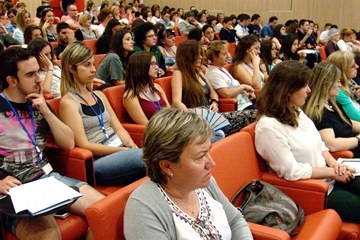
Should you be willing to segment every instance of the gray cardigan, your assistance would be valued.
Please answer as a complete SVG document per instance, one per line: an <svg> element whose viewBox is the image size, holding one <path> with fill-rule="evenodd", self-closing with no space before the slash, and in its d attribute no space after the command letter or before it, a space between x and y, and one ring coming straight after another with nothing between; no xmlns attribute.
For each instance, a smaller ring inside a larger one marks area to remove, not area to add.
<svg viewBox="0 0 360 240"><path fill-rule="evenodd" d="M163 240L167 239L176 240L176 229L171 210L155 183L149 180L142 185L132 193L127 202L124 215L124 232L126 240ZM218 187L214 178L212 178L209 186L205 189L214 199L222 204L232 231L232 239L237 240L241 239L250 240L253 238L248 225L240 212L231 204Z"/></svg>

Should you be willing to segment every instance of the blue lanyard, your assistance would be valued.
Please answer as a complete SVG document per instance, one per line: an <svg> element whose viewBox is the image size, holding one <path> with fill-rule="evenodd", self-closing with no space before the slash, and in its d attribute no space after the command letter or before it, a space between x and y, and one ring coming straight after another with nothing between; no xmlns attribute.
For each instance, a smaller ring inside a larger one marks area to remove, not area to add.
<svg viewBox="0 0 360 240"><path fill-rule="evenodd" d="M35 122L33 114L33 110L30 102L28 100L27 104L27 108L28 108L31 120L31 125L33 137L31 135L22 121L18 113L14 107L9 100L5 92L6 91L3 91L3 95L7 103L10 107L12 111L16 117L21 126L26 133L27 135L34 147L38 156L39 160L35 162L36 165L42 161L43 160L43 156L42 152L37 143L36 140Z"/></svg>
<svg viewBox="0 0 360 240"><path fill-rule="evenodd" d="M161 108L160 99L159 101L155 101L155 102L152 100L150 98L143 90L142 92L147 99L154 105L157 110L161 110ZM154 96L156 95L154 94L153 94Z"/></svg>
<svg viewBox="0 0 360 240"><path fill-rule="evenodd" d="M97 98L93 92L91 92L91 93L93 97L96 102L96 103L99 107L99 113L96 112L94 108L90 105L89 104L77 91L76 94L76 95L84 101L91 109L96 116L99 122L101 129L105 136L108 141L110 138L106 132L106 130L104 126L103 113L101 112L101 108Z"/></svg>

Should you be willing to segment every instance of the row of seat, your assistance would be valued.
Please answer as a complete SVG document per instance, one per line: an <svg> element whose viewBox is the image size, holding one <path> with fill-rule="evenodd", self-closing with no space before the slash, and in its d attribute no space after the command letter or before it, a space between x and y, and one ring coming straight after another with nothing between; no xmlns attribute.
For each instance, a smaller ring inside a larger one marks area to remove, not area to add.
<svg viewBox="0 0 360 240"><path fill-rule="evenodd" d="M253 137L255 123L246 129L230 136L215 143L211 149L211 154L216 163L216 165L212 171L214 177L227 198L231 199L236 192L252 179L258 179L266 181L274 185L286 193L298 204L304 209L306 217L303 225L297 236L293 237L283 231L252 223L249 223L254 239L298 239L310 240L327 239L358 239L360 231L360 224L342 223L340 218L334 210L329 209L325 210L328 186L324 181L311 179L292 182L287 181L261 169L260 165L265 164L259 155L255 152ZM124 239L123 230L123 215L126 202L133 190L148 179L144 178L121 189L101 200L91 205L86 211L86 216L95 239Z"/></svg>

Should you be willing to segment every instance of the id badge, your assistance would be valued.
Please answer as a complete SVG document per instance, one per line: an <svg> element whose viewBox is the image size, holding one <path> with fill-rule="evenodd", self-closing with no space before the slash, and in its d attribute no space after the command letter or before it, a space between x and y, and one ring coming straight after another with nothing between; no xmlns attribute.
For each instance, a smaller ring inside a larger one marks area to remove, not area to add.
<svg viewBox="0 0 360 240"><path fill-rule="evenodd" d="M120 139L121 138L116 137L118 138L116 138L107 145L113 147L118 147L122 145L122 143Z"/></svg>
<svg viewBox="0 0 360 240"><path fill-rule="evenodd" d="M53 170L52 165L51 167L50 163L48 163L43 167L42 168L42 169L46 175L50 174Z"/></svg>

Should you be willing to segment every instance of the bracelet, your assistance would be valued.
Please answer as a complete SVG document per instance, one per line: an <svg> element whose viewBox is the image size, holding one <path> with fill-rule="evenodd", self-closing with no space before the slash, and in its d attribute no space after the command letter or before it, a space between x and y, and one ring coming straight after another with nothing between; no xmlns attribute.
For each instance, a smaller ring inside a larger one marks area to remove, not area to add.
<svg viewBox="0 0 360 240"><path fill-rule="evenodd" d="M220 105L218 101L219 100L214 99L210 99L210 104L211 104L215 102L217 105L218 107Z"/></svg>
<svg viewBox="0 0 360 240"><path fill-rule="evenodd" d="M46 72L53 71L53 69L49 69L47 70L46 71Z"/></svg>

